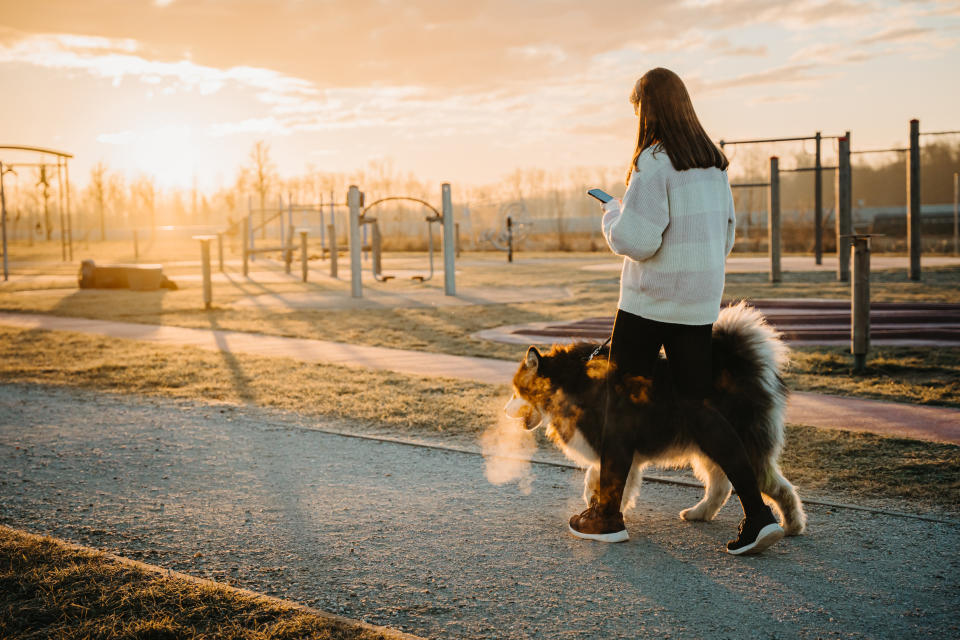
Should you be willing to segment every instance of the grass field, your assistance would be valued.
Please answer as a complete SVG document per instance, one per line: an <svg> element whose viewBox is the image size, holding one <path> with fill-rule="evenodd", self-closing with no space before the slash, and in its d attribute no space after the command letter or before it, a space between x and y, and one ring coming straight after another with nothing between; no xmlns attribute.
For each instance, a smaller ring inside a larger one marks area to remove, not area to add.
<svg viewBox="0 0 960 640"><path fill-rule="evenodd" d="M0 382L41 384L86 388L115 393L152 395L210 402L260 406L342 421L347 429L406 435L461 444L474 443L481 432L496 423L509 394L509 388L452 380L418 378L387 372L302 363L287 359L216 353L188 347L158 347L152 344L72 333L23 330L0 327ZM783 462L784 472L802 491L820 492L852 501L876 499L910 499L905 509L929 508L960 513L960 446L790 425Z"/></svg>
<svg viewBox="0 0 960 640"><path fill-rule="evenodd" d="M618 283L617 273L582 270L583 266L611 260L602 254L552 254L526 254L511 266L504 263L502 254L466 254L461 260L457 288L562 285L571 293L566 299L507 304L358 308L351 306L348 281L324 278L305 284L296 281L261 283L246 280L232 270L230 282L218 282L214 288L214 309L203 310L199 281L182 280L183 275L197 272L195 265L175 264L164 270L176 281L181 276L181 290L148 292L75 289L71 284L72 266L63 265L53 268L31 265L19 271L59 271L60 282L16 280L0 287L0 310L27 312L177 326L222 329L464 355L518 360L527 347L473 338L474 332L510 324L578 319L612 314L616 307ZM960 407L960 348L873 348L865 375L851 376L852 358L845 349L833 347L804 347L798 350L788 381L794 389ZM850 290L827 272L785 273L785 283L771 285L761 273L729 273L725 292L728 298L815 297L847 298ZM925 270L923 283L909 282L903 270L876 271L871 289L875 300L922 300L960 301L960 268L943 267ZM341 308L297 309L272 306L240 306L235 303L257 295L305 294L340 295ZM440 277L423 285L403 280L386 283L366 282L369 291L387 291L414 296L425 289L443 290ZM276 262L259 261L257 268L279 271ZM406 261L414 263L424 257L407 256Z"/></svg>
<svg viewBox="0 0 960 640"><path fill-rule="evenodd" d="M9 640L56 638L63 640L99 638L266 640L290 640L306 638L321 640L387 640L398 636L362 627L337 618L323 616L300 607L217 584L196 582L173 576L168 577L135 565L124 563L104 554L71 546L52 538L35 536L0 526L0 637Z"/></svg>

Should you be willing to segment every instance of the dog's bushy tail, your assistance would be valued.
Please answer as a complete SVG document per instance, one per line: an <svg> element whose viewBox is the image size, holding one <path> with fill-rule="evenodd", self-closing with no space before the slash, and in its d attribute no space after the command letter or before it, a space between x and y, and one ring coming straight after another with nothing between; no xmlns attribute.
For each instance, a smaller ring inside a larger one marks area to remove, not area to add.
<svg viewBox="0 0 960 640"><path fill-rule="evenodd" d="M742 301L723 308L713 328L714 370L718 384L736 399L734 411L739 415L740 426L745 429L744 442L763 457L778 457L783 441L783 419L788 393L782 375L789 362L789 348L780 338L780 334L768 323L762 313Z"/></svg>

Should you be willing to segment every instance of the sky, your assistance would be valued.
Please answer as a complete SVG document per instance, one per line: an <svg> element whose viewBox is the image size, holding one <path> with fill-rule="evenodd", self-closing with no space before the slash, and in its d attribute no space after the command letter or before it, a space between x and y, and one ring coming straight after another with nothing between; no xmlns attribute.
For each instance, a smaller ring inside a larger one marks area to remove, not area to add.
<svg viewBox="0 0 960 640"><path fill-rule="evenodd" d="M934 2L878 0L679 0L675 1L459 0L0 0L0 143L48 147L72 152L71 177L82 185L96 161L129 175L152 174L161 186L212 190L231 183L256 140L266 140L281 177L314 171L346 173L383 159L423 180L474 185L496 182L517 168L538 168L561 174L576 166L625 166L635 141L635 117L627 98L636 79L651 67L666 66L684 78L704 127L717 140L851 132L854 149L903 145L911 118L920 118L922 131L960 128L960 0Z"/></svg>

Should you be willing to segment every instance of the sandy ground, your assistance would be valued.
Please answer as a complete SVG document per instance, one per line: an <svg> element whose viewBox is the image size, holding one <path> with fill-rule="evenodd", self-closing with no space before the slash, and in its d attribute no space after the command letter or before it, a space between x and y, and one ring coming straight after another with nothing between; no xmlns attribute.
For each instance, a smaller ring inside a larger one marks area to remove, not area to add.
<svg viewBox="0 0 960 640"><path fill-rule="evenodd" d="M473 455L327 434L314 427L343 427L260 410L7 384L0 388L0 523L86 544L167 567L285 597L331 611L431 637L592 638L668 637L672 638L957 637L960 633L960 555L960 525L810 505L810 534L785 540L758 558L733 558L721 552L722 543L735 531L740 509L729 504L712 524L684 524L675 514L698 499L696 489L647 483L639 508L626 517L632 540L621 546L582 542L565 533L565 518L580 508L581 473L537 464L529 495L514 485L492 486L484 477L483 459Z"/></svg>

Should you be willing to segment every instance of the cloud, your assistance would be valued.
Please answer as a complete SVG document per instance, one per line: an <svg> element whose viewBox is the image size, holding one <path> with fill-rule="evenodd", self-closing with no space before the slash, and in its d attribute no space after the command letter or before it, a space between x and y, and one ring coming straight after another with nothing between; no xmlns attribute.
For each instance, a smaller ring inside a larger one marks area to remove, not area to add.
<svg viewBox="0 0 960 640"><path fill-rule="evenodd" d="M801 84L816 83L828 76L824 73L816 73L820 66L810 63L794 63L762 71L743 74L725 80L713 81L703 81L700 86L707 92L740 87L781 84Z"/></svg>
<svg viewBox="0 0 960 640"><path fill-rule="evenodd" d="M894 27L883 30L868 37L859 39L858 44L868 44L894 42L914 42L922 39L934 31L932 28L918 27Z"/></svg>

